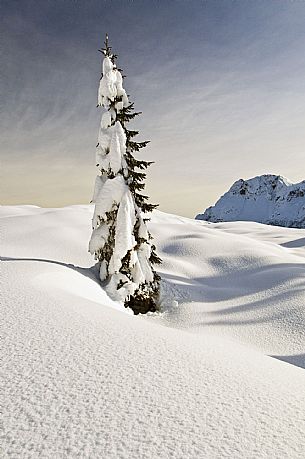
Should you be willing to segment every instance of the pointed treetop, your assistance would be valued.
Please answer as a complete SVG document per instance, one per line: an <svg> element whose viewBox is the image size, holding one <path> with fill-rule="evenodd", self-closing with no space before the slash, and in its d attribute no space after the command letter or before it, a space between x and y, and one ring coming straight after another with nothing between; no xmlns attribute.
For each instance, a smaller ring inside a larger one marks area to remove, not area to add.
<svg viewBox="0 0 305 459"><path fill-rule="evenodd" d="M107 33L106 33L104 45L105 45L105 49L106 51L111 49L111 47L109 47L108 42L109 38Z"/></svg>
<svg viewBox="0 0 305 459"><path fill-rule="evenodd" d="M98 51L102 53L106 56L111 56L111 48L108 43L109 38L107 32L106 34L104 44L104 48L99 49Z"/></svg>
<svg viewBox="0 0 305 459"><path fill-rule="evenodd" d="M104 44L104 48L97 50L106 56L108 56L112 61L114 64L114 61L117 57L117 55L113 54L111 51L112 47L110 46L109 45L109 37L107 33L106 32Z"/></svg>

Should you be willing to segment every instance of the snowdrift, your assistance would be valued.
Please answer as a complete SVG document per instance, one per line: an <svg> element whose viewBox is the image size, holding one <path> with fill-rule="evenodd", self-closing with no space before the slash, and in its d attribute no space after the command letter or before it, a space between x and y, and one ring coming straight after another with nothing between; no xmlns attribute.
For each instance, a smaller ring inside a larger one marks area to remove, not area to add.
<svg viewBox="0 0 305 459"><path fill-rule="evenodd" d="M150 227L164 262L160 269L162 279L163 313L137 317L109 299L97 282L92 258L87 251L93 206L73 206L61 209L44 209L33 206L0 207L1 245L1 333L4 338L2 354L1 392L4 396L4 428L1 433L1 457L48 457L159 458L230 457L238 458L277 457L301 458L304 454L305 408L305 314L304 310L305 254L305 231L244 222L209 224L159 212L154 213Z"/></svg>

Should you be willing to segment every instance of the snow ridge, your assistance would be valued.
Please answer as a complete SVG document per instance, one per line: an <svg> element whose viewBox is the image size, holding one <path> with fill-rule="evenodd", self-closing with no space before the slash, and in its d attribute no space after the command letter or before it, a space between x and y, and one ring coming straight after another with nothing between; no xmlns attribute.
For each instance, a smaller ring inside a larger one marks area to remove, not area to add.
<svg viewBox="0 0 305 459"><path fill-rule="evenodd" d="M214 223L228 221L253 221L261 223L288 227L305 228L305 181L295 184L283 177L279 175L266 174L246 180L240 179L235 182L228 191L218 200L214 206L207 208L203 214L198 214L195 219L210 221Z"/></svg>

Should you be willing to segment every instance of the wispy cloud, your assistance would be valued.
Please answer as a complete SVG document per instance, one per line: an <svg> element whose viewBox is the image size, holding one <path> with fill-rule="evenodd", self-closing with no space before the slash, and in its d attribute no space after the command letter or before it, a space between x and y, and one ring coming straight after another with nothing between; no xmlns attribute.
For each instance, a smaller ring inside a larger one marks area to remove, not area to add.
<svg viewBox="0 0 305 459"><path fill-rule="evenodd" d="M214 201L235 179L268 172L282 173L294 180L301 180L304 168L305 70L303 20L305 16L305 5L284 5L279 9L271 2L233 2L230 8L223 1L211 2L147 2L115 3L85 2L87 6L70 2L55 2L55 8L37 6L33 14L29 14L30 2L24 3L20 9L9 7L4 27L7 53L4 84L3 125L1 155L1 199L3 203L31 202L49 206L89 201L94 173L94 148L100 116L95 107L100 64L96 49L103 31L111 33L119 55L119 64L128 75L125 84L142 115L134 122L143 137L153 141L142 155L156 162L149 171L148 188L153 201L160 202L161 208L192 216ZM295 161L286 161L289 154Z"/></svg>

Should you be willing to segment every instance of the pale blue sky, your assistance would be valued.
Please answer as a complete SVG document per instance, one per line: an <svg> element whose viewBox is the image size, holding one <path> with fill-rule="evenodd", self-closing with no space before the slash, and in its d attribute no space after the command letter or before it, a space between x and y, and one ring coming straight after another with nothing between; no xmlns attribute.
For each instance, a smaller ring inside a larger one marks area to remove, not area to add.
<svg viewBox="0 0 305 459"><path fill-rule="evenodd" d="M152 201L159 203L161 210L192 216L209 206L238 178L246 178L265 173L283 174L295 182L305 178L305 2L269 0L157 1L105 1L99 0L1 1L2 35L1 130L1 172L0 195L2 204L30 203L45 206L59 206L90 201L95 173L95 149L100 113L96 108L96 96L102 56L97 51L107 31L114 50L119 56L118 63L126 75L125 88L143 115L137 118L134 127L140 129L142 139L151 139L142 157L156 162L148 171L147 189Z"/></svg>

